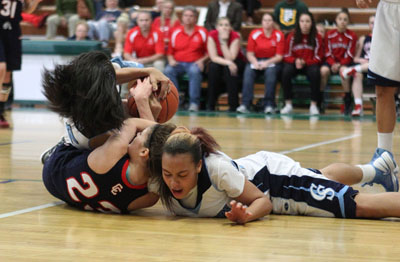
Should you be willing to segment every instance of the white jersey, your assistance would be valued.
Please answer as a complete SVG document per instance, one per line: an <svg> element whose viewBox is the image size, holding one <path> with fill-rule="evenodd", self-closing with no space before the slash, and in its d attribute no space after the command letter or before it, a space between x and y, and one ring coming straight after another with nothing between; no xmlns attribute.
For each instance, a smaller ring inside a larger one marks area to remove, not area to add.
<svg viewBox="0 0 400 262"><path fill-rule="evenodd" d="M378 5L374 26L371 47L371 57L369 63L369 69L371 73L368 74L368 78L375 84L383 86L400 86L400 0L381 0ZM399 83L391 83L390 81L394 81ZM390 80L389 83L385 79Z"/></svg>
<svg viewBox="0 0 400 262"><path fill-rule="evenodd" d="M183 205L184 201L172 200L172 210L178 215L196 217L224 217L224 212L230 209L229 202L243 193L245 178L251 182L265 194L269 196L273 205L273 213L277 214L321 216L330 217L355 217L355 203L353 197L357 192L348 186L329 180L318 171L302 168L299 163L290 158L280 154L264 151L255 154L233 160L223 153L213 154L203 159L203 166L198 181L197 200L194 208L188 208Z"/></svg>

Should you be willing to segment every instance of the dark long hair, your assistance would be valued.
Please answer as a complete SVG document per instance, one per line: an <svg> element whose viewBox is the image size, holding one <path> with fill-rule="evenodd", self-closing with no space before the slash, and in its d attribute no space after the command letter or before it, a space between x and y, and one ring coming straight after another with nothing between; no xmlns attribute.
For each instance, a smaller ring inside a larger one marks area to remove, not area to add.
<svg viewBox="0 0 400 262"><path fill-rule="evenodd" d="M295 44L293 45L300 44L302 41L302 34L300 26L300 17L303 15L307 15L310 17L312 24L310 29L310 33L308 34L307 43L313 47L314 49L316 46L316 42L315 37L316 39L317 33L316 24L313 16L312 13L311 13L307 11L299 14L296 20L297 20L295 26L293 43Z"/></svg>
<svg viewBox="0 0 400 262"><path fill-rule="evenodd" d="M170 136L165 142L162 153L173 155L189 153L192 157L194 163L197 165L203 156L207 156L212 153L217 153L219 146L215 139L203 128L197 127L190 130L190 131L184 128L179 129L177 127L178 132L173 132ZM162 168L160 164L160 168L159 172L151 172L155 181L159 184L159 193L161 200L164 205L168 210L172 211L172 200L173 196L170 190L166 184L163 179L162 172Z"/></svg>
<svg viewBox="0 0 400 262"><path fill-rule="evenodd" d="M49 102L49 108L63 117L70 118L74 123L79 131L89 138L112 129L120 128L125 118L124 111L119 93L116 89L116 76L114 68L106 55L99 51L85 53L80 55L66 65L56 65L54 70L44 69L42 84L44 89L43 93Z"/></svg>

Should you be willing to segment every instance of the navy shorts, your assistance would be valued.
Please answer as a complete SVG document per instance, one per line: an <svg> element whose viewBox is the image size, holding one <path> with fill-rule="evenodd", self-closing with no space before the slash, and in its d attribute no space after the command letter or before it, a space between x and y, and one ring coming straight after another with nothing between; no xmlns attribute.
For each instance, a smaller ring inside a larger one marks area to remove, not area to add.
<svg viewBox="0 0 400 262"><path fill-rule="evenodd" d="M400 82L388 79L377 74L369 70L367 75L368 79L368 84L371 85L375 85L387 87L400 87Z"/></svg>
<svg viewBox="0 0 400 262"><path fill-rule="evenodd" d="M21 36L21 30L19 24L15 25L9 24L13 28L10 30L3 30L5 29L0 30L0 62L6 62L7 71L21 70L22 52L22 43L20 38Z"/></svg>

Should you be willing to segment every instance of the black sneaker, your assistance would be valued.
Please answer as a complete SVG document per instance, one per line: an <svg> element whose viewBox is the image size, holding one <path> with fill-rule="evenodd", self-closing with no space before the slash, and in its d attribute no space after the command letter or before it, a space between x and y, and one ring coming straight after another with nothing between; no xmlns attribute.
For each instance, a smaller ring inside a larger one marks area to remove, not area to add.
<svg viewBox="0 0 400 262"><path fill-rule="evenodd" d="M66 141L65 141L64 137L62 137L60 142L59 142L54 146L48 149L41 154L40 159L43 165L44 165L44 164L54 152L59 145L65 144Z"/></svg>

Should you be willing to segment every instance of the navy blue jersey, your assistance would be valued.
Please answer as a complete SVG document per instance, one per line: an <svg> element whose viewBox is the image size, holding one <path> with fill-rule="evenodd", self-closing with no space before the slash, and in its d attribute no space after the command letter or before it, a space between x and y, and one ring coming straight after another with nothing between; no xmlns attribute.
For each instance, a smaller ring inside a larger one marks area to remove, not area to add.
<svg viewBox="0 0 400 262"><path fill-rule="evenodd" d="M129 166L129 158L127 155L120 159L114 167L105 174L98 174L91 170L87 162L87 158L91 151L87 150L78 149L68 144L63 144L58 146L56 150L44 164L43 173L43 180L46 187L49 192L56 197L75 207L86 210L96 210L101 212L128 213L128 205L136 199L148 193L147 184L136 186L130 184L126 176Z"/></svg>
<svg viewBox="0 0 400 262"><path fill-rule="evenodd" d="M22 19L21 13L22 13L24 2L23 0L2 0L0 3L0 18L1 24L2 24L7 21L15 25L19 23ZM7 31L7 28L3 28L1 29L6 29Z"/></svg>
<svg viewBox="0 0 400 262"><path fill-rule="evenodd" d="M372 36L370 35L366 35L363 43L361 56L359 57L370 60L370 54L371 44Z"/></svg>

